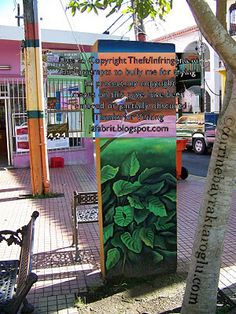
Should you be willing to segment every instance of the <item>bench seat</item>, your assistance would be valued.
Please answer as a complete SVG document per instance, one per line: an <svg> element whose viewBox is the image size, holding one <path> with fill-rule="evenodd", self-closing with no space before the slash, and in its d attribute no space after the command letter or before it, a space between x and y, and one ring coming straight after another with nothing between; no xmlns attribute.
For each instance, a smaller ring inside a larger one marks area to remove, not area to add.
<svg viewBox="0 0 236 314"><path fill-rule="evenodd" d="M20 308L21 308L21 313L33 313L34 307L28 303L26 297L32 286L36 282L38 278L36 274L32 272L32 259L33 251L34 233L35 221L40 214L36 210L32 215L29 223L16 231L6 230L0 231L0 243L4 241L9 246L15 244L21 246L19 260L4 260L0 261L0 314L17 314ZM23 303L23 308L20 307Z"/></svg>
<svg viewBox="0 0 236 314"><path fill-rule="evenodd" d="M19 267L19 261L17 260L8 260L6 261L0 261L0 303L3 304L10 301L11 300L14 294L14 290L17 279L17 275Z"/></svg>

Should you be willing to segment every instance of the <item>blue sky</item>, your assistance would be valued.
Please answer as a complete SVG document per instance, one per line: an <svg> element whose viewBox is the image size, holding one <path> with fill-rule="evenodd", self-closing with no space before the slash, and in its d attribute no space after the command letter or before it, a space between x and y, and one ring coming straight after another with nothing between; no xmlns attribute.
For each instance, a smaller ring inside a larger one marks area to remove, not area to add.
<svg viewBox="0 0 236 314"><path fill-rule="evenodd" d="M88 14L82 13L84 14L77 13L75 17L72 18L69 12L67 13L68 19L67 19L63 8L65 8L69 0L38 0L39 12L40 17L42 17L41 26L42 28L71 30L83 32L102 33L120 16L117 14L108 18L102 13L98 15L90 13ZM167 18L165 23L157 21L155 23L149 20L145 21L145 26L148 37L148 40L195 24L195 22L185 0L174 0L174 8ZM0 25L18 25L15 18L16 12L16 3L21 3L21 0L0 0ZM126 17L122 17L111 29L111 34L113 31L115 35L123 36L126 32L126 36L133 36L133 32L127 32L131 20L123 24L123 26L116 30L126 19Z"/></svg>

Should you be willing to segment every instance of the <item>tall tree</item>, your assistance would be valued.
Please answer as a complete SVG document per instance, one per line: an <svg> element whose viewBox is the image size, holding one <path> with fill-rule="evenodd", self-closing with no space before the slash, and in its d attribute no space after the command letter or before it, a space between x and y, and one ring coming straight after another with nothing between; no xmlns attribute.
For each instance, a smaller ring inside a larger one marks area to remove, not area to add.
<svg viewBox="0 0 236 314"><path fill-rule="evenodd" d="M190 8L200 30L209 44L213 47L224 63L226 71L226 86L224 94L224 99L223 108L218 121L216 137L208 172L203 199L200 210L197 228L194 242L191 262L187 280L187 284L182 307L182 314L188 314L215 313L217 300L217 292L224 238L231 204L233 190L235 186L236 170L236 59L236 43L231 37L227 31L226 26L226 8L227 0L216 0L216 16L213 12L208 4L207 0L186 0ZM157 16L162 17L171 10L172 1L164 0L151 1L149 0L136 0L136 4L135 9L127 5L123 12L135 13L139 18L143 19L149 16L155 19ZM73 0L68 4L74 14L77 8L82 12L86 11L111 8L109 15L125 7L126 0L105 0L87 1Z"/></svg>
<svg viewBox="0 0 236 314"><path fill-rule="evenodd" d="M219 0L216 2L217 6L217 16L214 15L206 0L187 0L188 3L201 32L223 61L227 72L227 76L223 107L218 123L216 138L211 158L208 172L203 200L201 205L197 229L194 241L193 250L182 309L182 314L209 313L215 313L216 309L217 296L217 292L224 239L230 208L233 190L235 186L236 169L235 165L236 159L236 53L236 43L227 32L226 27L226 0Z"/></svg>
<svg viewBox="0 0 236 314"><path fill-rule="evenodd" d="M150 0L132 0L128 1L124 0L70 0L68 4L68 9L72 9L71 10L72 15L75 15L76 11L80 11L81 13L85 12L89 12L94 11L97 15L99 10L107 10L107 17L111 15L116 12L120 11L124 14L131 14L137 17L138 20L141 21L148 17L152 19L158 18L163 20L170 11L172 7L173 0L158 0L154 1ZM131 26L135 26L133 21Z"/></svg>

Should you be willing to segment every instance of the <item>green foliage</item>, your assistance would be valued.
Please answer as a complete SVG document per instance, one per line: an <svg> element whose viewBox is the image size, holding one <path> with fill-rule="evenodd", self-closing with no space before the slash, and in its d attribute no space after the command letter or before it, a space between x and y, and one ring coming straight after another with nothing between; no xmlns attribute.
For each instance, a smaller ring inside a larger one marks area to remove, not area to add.
<svg viewBox="0 0 236 314"><path fill-rule="evenodd" d="M111 245L112 243L113 247L120 248L123 253L125 254L126 250L126 248L124 244L121 240L121 235L120 233L116 233L111 241Z"/></svg>
<svg viewBox="0 0 236 314"><path fill-rule="evenodd" d="M147 183L150 179L151 177L156 175L160 173L162 170L163 172L163 168L158 167L155 167L151 168L147 168L139 175L138 179L140 183Z"/></svg>
<svg viewBox="0 0 236 314"><path fill-rule="evenodd" d="M103 232L104 236L104 243L106 243L108 239L112 237L113 235L114 227L113 229L114 224L111 224L105 227L104 228Z"/></svg>
<svg viewBox="0 0 236 314"><path fill-rule="evenodd" d="M114 218L114 220L117 225L122 227L127 226L133 221L134 211L133 213L133 208L130 206L126 206L122 207L118 207L116 208L116 212Z"/></svg>
<svg viewBox="0 0 236 314"><path fill-rule="evenodd" d="M137 209L144 209L144 205L140 200L138 196L128 196L127 198L129 202L131 207L133 207Z"/></svg>
<svg viewBox="0 0 236 314"><path fill-rule="evenodd" d="M137 224L138 225L146 220L146 219L150 213L150 211L149 210L145 208L146 209L139 210L135 210L134 215L134 219Z"/></svg>
<svg viewBox="0 0 236 314"><path fill-rule="evenodd" d="M176 190L173 189L171 190L163 196L163 197L167 198L173 202L177 201L176 200Z"/></svg>
<svg viewBox="0 0 236 314"><path fill-rule="evenodd" d="M164 259L163 257L159 252L153 251L152 254L152 258L154 263L158 264L160 262Z"/></svg>
<svg viewBox="0 0 236 314"><path fill-rule="evenodd" d="M152 229L152 228L148 227L150 228L142 228L140 231L140 236L141 240L145 243L145 245L150 247L153 248L154 242L154 233Z"/></svg>
<svg viewBox="0 0 236 314"><path fill-rule="evenodd" d="M142 249L142 243L139 234L139 229L138 229L134 231L132 235L128 232L126 232L121 235L121 239L122 241L129 250L135 253L140 253Z"/></svg>
<svg viewBox="0 0 236 314"><path fill-rule="evenodd" d="M113 267L117 264L120 258L120 253L118 249L117 248L113 248L113 249L108 250L107 254L106 263L106 269L108 270Z"/></svg>
<svg viewBox="0 0 236 314"><path fill-rule="evenodd" d="M125 176L135 176L138 171L140 167L140 165L135 152L132 153L126 157L121 166L121 174Z"/></svg>
<svg viewBox="0 0 236 314"><path fill-rule="evenodd" d="M115 182L113 186L113 189L117 197L118 196L122 196L127 195L137 190L141 185L139 182L136 182L132 183L125 180L120 180L116 182Z"/></svg>
<svg viewBox="0 0 236 314"><path fill-rule="evenodd" d="M102 201L104 205L106 203L109 202L111 194L111 188L110 184L109 184L105 185L105 186L102 191Z"/></svg>
<svg viewBox="0 0 236 314"><path fill-rule="evenodd" d="M148 196L147 199L148 203L147 207L154 215L158 216L163 217L167 215L166 211L165 206L158 197L152 196Z"/></svg>
<svg viewBox="0 0 236 314"><path fill-rule="evenodd" d="M153 193L151 194L158 194L164 189L165 185L165 181L163 181L153 184L148 185L149 190Z"/></svg>
<svg viewBox="0 0 236 314"><path fill-rule="evenodd" d="M108 207L110 208L106 211L105 217L104 221L105 219L105 224L109 224L112 223L114 215L115 209L113 205L112 207Z"/></svg>
<svg viewBox="0 0 236 314"><path fill-rule="evenodd" d="M104 183L109 180L113 179L116 175L119 169L119 167L115 168L109 165L105 166L104 166L101 171L101 183Z"/></svg>
<svg viewBox="0 0 236 314"><path fill-rule="evenodd" d="M167 161L167 168L163 163L159 167L157 158L151 167L144 166L146 159L146 151L140 148L131 152L129 150L125 155L125 148L120 145L128 145L121 141L117 140L116 147L119 151L123 149L123 154L122 159L117 157L116 150L104 149L102 157L102 189L104 240L107 272L112 272L118 275L129 274L130 268L141 267L146 264L155 269L162 261L176 257L176 179L173 174L175 171L174 167L172 173L165 169L170 169ZM151 150L149 147L148 155ZM142 142L147 145L146 141ZM169 149L173 149L172 145Z"/></svg>
<svg viewBox="0 0 236 314"><path fill-rule="evenodd" d="M135 0L129 4L126 0L71 0L68 4L67 8L71 10L72 15L75 15L76 11L82 12L89 12L94 11L97 15L99 10L108 10L107 17L113 14L113 13L121 11L122 14L136 14L139 19L144 19L148 17L153 18L151 19L159 18L163 20L165 16L169 13L172 7L172 0L158 0L154 1L150 0Z"/></svg>

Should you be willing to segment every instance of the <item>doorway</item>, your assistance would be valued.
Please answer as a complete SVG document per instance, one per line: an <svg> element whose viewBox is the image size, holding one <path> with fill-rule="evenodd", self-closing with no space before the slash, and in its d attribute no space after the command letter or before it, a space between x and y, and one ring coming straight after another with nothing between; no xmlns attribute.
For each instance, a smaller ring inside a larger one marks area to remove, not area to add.
<svg viewBox="0 0 236 314"><path fill-rule="evenodd" d="M10 165L10 154L9 135L8 118L7 99L1 99L0 97L0 166L6 166Z"/></svg>

